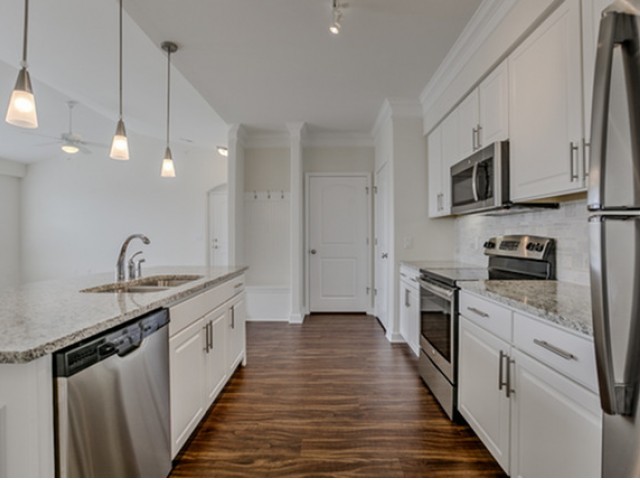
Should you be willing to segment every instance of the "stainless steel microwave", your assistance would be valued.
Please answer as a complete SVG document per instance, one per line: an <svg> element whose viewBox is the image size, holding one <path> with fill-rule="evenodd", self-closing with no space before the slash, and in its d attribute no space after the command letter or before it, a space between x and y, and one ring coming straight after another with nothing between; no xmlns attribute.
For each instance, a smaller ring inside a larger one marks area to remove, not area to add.
<svg viewBox="0 0 640 480"><path fill-rule="evenodd" d="M491 144L451 167L451 210L453 214L471 213L497 209L509 204L509 141L502 141Z"/></svg>

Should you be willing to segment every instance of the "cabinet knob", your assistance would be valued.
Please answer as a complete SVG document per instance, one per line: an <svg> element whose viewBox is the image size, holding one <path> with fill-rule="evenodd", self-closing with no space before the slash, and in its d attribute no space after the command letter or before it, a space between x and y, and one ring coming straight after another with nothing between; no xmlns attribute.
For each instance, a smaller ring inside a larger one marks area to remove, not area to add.
<svg viewBox="0 0 640 480"><path fill-rule="evenodd" d="M315 255L317 252L317 250L315 249L311 249L309 252L310 254Z"/></svg>

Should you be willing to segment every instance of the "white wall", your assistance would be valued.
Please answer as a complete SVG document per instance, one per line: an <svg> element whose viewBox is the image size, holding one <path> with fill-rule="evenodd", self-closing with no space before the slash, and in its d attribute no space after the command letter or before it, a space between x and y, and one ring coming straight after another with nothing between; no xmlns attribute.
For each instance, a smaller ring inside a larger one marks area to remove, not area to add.
<svg viewBox="0 0 640 480"><path fill-rule="evenodd" d="M290 246L290 150L286 148L259 148L251 147L244 150L244 261L250 267L246 274L247 286L290 286L291 271Z"/></svg>
<svg viewBox="0 0 640 480"><path fill-rule="evenodd" d="M365 173L369 172L373 173L375 164L375 151L374 147L330 147L305 147L303 150L303 165L305 173Z"/></svg>
<svg viewBox="0 0 640 480"><path fill-rule="evenodd" d="M557 280L589 285L588 213L585 200L575 200L562 203L559 210L536 211L505 216L488 216L479 214L463 216L456 219L456 254L459 260L463 262L485 266L488 261L482 252L482 243L494 235L519 234L528 234L556 238Z"/></svg>
<svg viewBox="0 0 640 480"><path fill-rule="evenodd" d="M21 203L20 199L21 193L21 184L22 180L18 177L6 175L0 173L0 288L17 285L21 280L21 265L20 261L21 253L21 213L20 215Z"/></svg>
<svg viewBox="0 0 640 480"><path fill-rule="evenodd" d="M172 145L177 174L175 179L161 178L159 174L164 142L129 132L131 160L124 162L111 160L105 150L98 149L91 155L78 154L67 158L59 157L29 165L23 184L23 273L26 281L88 274L94 272L113 271L121 243L131 233L144 233L150 238L151 244L147 246L134 242L130 247L130 253L142 248L148 266L175 265L206 265L206 191L227 181L226 161L212 150Z"/></svg>

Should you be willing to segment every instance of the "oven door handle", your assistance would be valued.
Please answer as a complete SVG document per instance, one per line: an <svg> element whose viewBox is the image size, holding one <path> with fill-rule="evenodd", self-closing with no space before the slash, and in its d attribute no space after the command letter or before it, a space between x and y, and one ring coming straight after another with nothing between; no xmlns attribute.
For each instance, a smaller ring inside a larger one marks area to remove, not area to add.
<svg viewBox="0 0 640 480"><path fill-rule="evenodd" d="M435 285L431 283L425 281L421 279L417 279L421 287L422 288L438 296L447 300L451 300L454 294L455 290L449 290Z"/></svg>

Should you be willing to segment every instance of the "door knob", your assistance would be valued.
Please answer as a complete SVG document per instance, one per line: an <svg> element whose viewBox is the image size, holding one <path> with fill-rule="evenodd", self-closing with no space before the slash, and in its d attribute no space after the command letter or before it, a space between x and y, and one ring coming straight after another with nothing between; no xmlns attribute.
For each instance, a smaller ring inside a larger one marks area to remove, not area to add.
<svg viewBox="0 0 640 480"><path fill-rule="evenodd" d="M310 254L315 255L317 253L316 249L311 249L310 252Z"/></svg>

